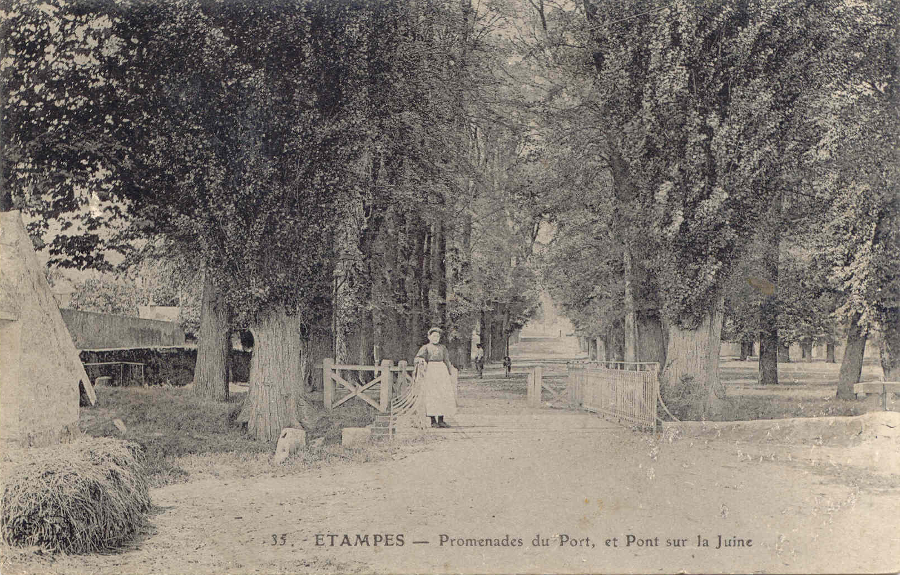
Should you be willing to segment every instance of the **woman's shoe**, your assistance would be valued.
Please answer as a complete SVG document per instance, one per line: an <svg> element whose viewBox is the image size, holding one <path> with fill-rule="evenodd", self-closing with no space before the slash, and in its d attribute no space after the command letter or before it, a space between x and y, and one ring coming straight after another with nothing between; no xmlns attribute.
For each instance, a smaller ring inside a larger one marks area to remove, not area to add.
<svg viewBox="0 0 900 575"><path fill-rule="evenodd" d="M434 421L433 421L431 423L431 427L434 428L438 428L443 426L438 422Z"/></svg>
<svg viewBox="0 0 900 575"><path fill-rule="evenodd" d="M449 424L442 420L438 422L437 426L441 428L447 428L451 427Z"/></svg>

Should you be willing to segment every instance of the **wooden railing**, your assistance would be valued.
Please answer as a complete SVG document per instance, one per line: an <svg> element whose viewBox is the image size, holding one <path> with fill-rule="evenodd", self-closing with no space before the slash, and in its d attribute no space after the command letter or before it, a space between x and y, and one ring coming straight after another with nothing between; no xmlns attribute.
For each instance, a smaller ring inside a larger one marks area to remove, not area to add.
<svg viewBox="0 0 900 575"><path fill-rule="evenodd" d="M322 361L324 400L325 409L329 411L357 397L383 413L390 411L392 397L398 396L404 385L412 385L412 367L402 360L396 367L391 360L385 359L378 365L335 364L333 359L327 358ZM345 378L347 372L372 373L372 379L366 381L363 375L361 383Z"/></svg>
<svg viewBox="0 0 900 575"><path fill-rule="evenodd" d="M653 362L573 362L568 364L568 390L571 404L621 422L628 422L645 428L656 428L659 391L658 373L660 364Z"/></svg>

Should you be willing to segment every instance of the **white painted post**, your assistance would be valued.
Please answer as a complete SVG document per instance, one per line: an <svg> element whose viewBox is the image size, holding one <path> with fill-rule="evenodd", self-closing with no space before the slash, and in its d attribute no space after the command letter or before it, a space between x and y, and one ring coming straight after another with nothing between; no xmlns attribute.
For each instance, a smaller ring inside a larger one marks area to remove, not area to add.
<svg viewBox="0 0 900 575"><path fill-rule="evenodd" d="M391 371L392 361L388 359L382 359L380 365L381 365L380 372L381 381L380 384L380 404L379 408L382 413L387 412L390 405L393 383L393 379L391 375Z"/></svg>

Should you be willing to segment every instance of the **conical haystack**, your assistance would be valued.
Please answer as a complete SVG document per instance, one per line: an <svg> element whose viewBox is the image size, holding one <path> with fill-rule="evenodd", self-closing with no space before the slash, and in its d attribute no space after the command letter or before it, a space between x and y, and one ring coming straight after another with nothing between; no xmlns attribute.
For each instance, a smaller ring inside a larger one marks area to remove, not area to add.
<svg viewBox="0 0 900 575"><path fill-rule="evenodd" d="M18 211L0 212L0 442L28 446L45 445L67 440L76 435L81 384L92 404L96 401L93 389L53 297L43 269L37 258Z"/></svg>

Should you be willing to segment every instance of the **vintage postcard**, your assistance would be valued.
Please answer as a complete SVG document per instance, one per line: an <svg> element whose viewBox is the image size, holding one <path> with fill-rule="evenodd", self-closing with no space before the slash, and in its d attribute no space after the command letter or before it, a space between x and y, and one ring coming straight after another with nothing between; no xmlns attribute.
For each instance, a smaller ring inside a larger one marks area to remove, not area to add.
<svg viewBox="0 0 900 575"><path fill-rule="evenodd" d="M6 574L337 574L900 573L900 12L897 0L666 0L3 0L0 4L0 570Z"/></svg>

